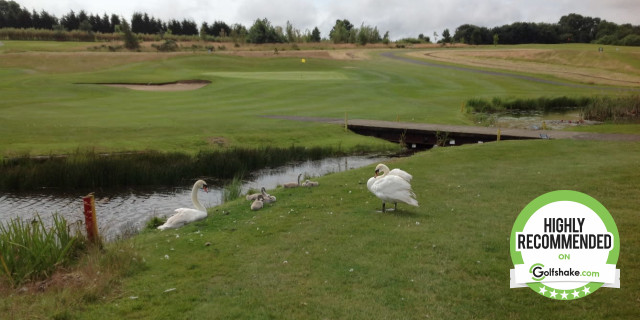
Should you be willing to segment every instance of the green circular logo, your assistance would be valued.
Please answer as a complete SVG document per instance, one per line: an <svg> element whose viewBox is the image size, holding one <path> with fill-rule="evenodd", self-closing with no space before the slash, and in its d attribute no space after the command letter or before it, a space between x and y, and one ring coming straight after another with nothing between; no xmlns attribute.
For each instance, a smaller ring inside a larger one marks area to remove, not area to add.
<svg viewBox="0 0 640 320"><path fill-rule="evenodd" d="M511 270L511 288L528 287L537 293L551 299L570 300L581 298L591 294L601 287L610 287L619 288L619 271L616 267L620 250L620 240L616 224L607 209L595 199L583 193L566 190L548 192L531 201L520 213L513 226L510 241L510 255L515 268Z"/></svg>

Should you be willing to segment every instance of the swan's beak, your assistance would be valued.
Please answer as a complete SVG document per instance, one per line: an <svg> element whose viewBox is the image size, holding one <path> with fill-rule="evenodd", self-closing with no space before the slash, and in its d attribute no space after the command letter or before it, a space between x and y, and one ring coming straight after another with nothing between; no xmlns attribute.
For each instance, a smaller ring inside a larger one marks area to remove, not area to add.
<svg viewBox="0 0 640 320"><path fill-rule="evenodd" d="M208 193L209 189L208 191L208 186L207 185L203 185L203 190Z"/></svg>
<svg viewBox="0 0 640 320"><path fill-rule="evenodd" d="M375 170L375 172L373 173L375 173L374 177L377 177L379 170Z"/></svg>

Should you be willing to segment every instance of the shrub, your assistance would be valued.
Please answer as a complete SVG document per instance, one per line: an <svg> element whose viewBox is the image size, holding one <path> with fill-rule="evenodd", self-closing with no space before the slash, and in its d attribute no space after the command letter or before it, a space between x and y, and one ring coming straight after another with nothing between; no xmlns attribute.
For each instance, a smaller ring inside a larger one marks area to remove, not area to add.
<svg viewBox="0 0 640 320"><path fill-rule="evenodd" d="M640 46L640 35L632 34L625 36L621 41L620 40L621 45L628 46Z"/></svg>
<svg viewBox="0 0 640 320"><path fill-rule="evenodd" d="M156 48L156 50L163 52L171 52L178 51L179 47L175 40L171 39L167 39L163 44L159 45L157 45L153 44L152 47Z"/></svg>

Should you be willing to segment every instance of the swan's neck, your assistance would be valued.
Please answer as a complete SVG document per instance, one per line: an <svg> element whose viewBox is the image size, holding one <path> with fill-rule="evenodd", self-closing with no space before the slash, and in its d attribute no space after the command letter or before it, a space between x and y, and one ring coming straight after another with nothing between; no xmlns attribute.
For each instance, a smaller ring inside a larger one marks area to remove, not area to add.
<svg viewBox="0 0 640 320"><path fill-rule="evenodd" d="M191 196L192 201L196 209L200 210L201 211L206 212L206 210L200 203L197 197L198 189L199 189L197 185L194 185L192 189Z"/></svg>

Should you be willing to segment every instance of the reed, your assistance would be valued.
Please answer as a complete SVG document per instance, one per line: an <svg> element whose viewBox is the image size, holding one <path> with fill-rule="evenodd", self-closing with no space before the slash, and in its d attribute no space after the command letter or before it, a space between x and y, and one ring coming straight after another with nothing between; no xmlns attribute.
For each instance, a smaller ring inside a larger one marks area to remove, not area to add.
<svg viewBox="0 0 640 320"><path fill-rule="evenodd" d="M566 97L566 96L551 98L546 97L530 98L505 98L495 97L490 100L479 98L473 98L466 101L467 113L478 114L491 114L509 111L534 111L543 112L567 110L580 110L583 119L587 120L621 122L638 122L640 113L640 95L636 94L634 95L608 96L580 97Z"/></svg>
<svg viewBox="0 0 640 320"><path fill-rule="evenodd" d="M640 95L631 95L627 96L602 96L593 98L589 105L581 111L582 117L585 119L599 121L626 122L638 122L640 119Z"/></svg>
<svg viewBox="0 0 640 320"><path fill-rule="evenodd" d="M240 198L242 191L242 174L234 177L228 184L223 187L221 203L225 203Z"/></svg>
<svg viewBox="0 0 640 320"><path fill-rule="evenodd" d="M467 100L466 104L467 108L467 112L476 112L495 113L513 110L528 111L542 111L544 112L571 109L577 109L586 107L594 99L589 97L570 97L563 96L551 98L546 97L530 98L507 98L495 97L490 100L479 98L474 98Z"/></svg>
<svg viewBox="0 0 640 320"><path fill-rule="evenodd" d="M292 161L315 160L329 156L343 154L340 149L330 148L292 146L288 148L267 147L254 149L243 149L239 148L211 151L203 151L193 155L182 153L166 153L153 151L141 153L128 153L104 155L91 151L80 151L64 156L5 158L0 161L0 190L11 191L31 190L41 188L79 189L152 185L172 185L189 181L197 177L211 177L221 179L231 179L244 173L267 167L280 166Z"/></svg>
<svg viewBox="0 0 640 320"><path fill-rule="evenodd" d="M30 221L19 219L13 219L5 223L0 224L0 261L2 265L0 273L14 286L21 284L25 281L38 279L50 276L57 267L67 265L78 257L78 253L84 250L86 246L85 238L79 230L72 230L72 226L60 215L54 214L51 226L47 227L38 214Z"/></svg>

